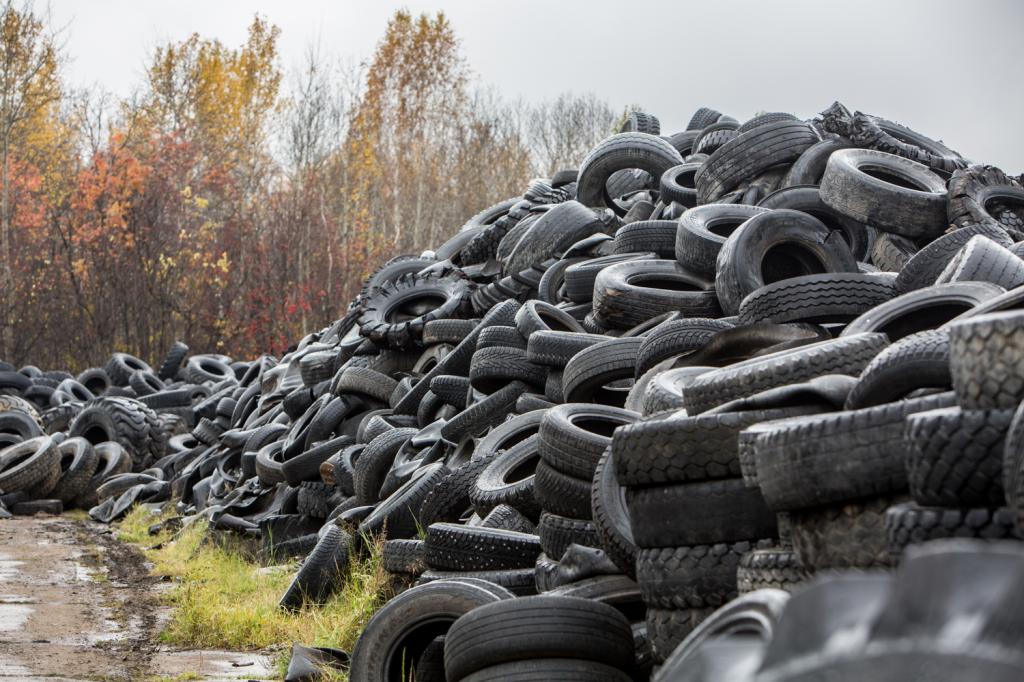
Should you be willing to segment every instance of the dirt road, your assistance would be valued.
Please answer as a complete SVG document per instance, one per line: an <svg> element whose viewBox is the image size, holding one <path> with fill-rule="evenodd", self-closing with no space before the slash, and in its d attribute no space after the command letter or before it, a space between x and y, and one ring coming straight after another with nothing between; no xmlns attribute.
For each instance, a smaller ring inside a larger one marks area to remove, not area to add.
<svg viewBox="0 0 1024 682"><path fill-rule="evenodd" d="M158 603L161 586L158 578L151 577L143 556L136 549L118 542L107 527L89 522L44 516L0 520L0 680L165 680L178 678L216 680L272 679L266 657L252 654L215 651L174 651L158 644L158 635L166 612Z"/></svg>

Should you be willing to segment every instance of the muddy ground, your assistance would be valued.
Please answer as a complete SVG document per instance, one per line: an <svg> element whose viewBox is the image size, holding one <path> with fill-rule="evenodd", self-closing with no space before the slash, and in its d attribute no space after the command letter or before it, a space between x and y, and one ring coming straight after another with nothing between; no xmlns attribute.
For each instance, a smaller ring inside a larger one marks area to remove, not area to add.
<svg viewBox="0 0 1024 682"><path fill-rule="evenodd" d="M0 520L0 680L156 680L191 679L218 680L273 679L267 656L249 653L171 649L160 644L157 638L168 613L159 603L159 594L168 586L149 574L149 567L140 551L116 540L108 526L61 517L39 516Z"/></svg>

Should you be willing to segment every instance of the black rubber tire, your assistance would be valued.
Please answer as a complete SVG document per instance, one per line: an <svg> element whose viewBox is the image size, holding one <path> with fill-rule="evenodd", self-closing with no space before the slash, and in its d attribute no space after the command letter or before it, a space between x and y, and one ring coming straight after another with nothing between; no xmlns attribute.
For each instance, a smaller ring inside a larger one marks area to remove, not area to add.
<svg viewBox="0 0 1024 682"><path fill-rule="evenodd" d="M1019 182L1011 178L997 168L987 165L973 165L954 172L948 184L949 199L948 220L957 227L982 226L1004 229L1012 233L1014 240L1024 239L1024 191Z"/></svg>
<svg viewBox="0 0 1024 682"><path fill-rule="evenodd" d="M646 548L726 543L777 537L777 523L775 514L769 510L759 490L746 487L741 477L703 482L630 488L627 493L634 537L638 547ZM686 519L686 523L678 523L680 518Z"/></svg>
<svg viewBox="0 0 1024 682"><path fill-rule="evenodd" d="M695 175L701 164L697 163L684 163L669 169L662 174L660 181L660 199L665 203L673 202L687 208L697 206L697 196L695 184Z"/></svg>
<svg viewBox="0 0 1024 682"><path fill-rule="evenodd" d="M165 356L157 373L158 378L166 381L175 379L184 361L187 357L189 352L189 347L185 344L179 341L175 341Z"/></svg>
<svg viewBox="0 0 1024 682"><path fill-rule="evenodd" d="M568 299L576 303L588 303L592 301L594 293L594 286L597 276L601 270L610 265L627 261L657 259L657 254L649 252L629 254L614 254L591 259L587 259L570 265L565 272L565 292Z"/></svg>
<svg viewBox="0 0 1024 682"><path fill-rule="evenodd" d="M829 158L820 186L822 200L830 207L853 220L883 230L915 239L935 237L947 227L947 194L945 181L922 164L892 154L868 149L845 149L833 153Z"/></svg>
<svg viewBox="0 0 1024 682"><path fill-rule="evenodd" d="M717 296L711 281L693 275L674 260L626 261L606 267L598 274L594 287L593 312L596 322L605 328L629 329L662 314L677 311L686 317L717 317L720 313Z"/></svg>
<svg viewBox="0 0 1024 682"><path fill-rule="evenodd" d="M398 382L383 373L368 367L350 366L341 371L336 380L332 390L335 394L354 393L368 396L377 400L387 403L395 389Z"/></svg>
<svg viewBox="0 0 1024 682"><path fill-rule="evenodd" d="M535 535L500 529L449 523L436 523L427 528L424 551L425 562L431 569L455 571L478 571L511 569L532 567L541 551L540 539Z"/></svg>
<svg viewBox="0 0 1024 682"><path fill-rule="evenodd" d="M66 508L70 508L76 500L85 492L95 471L98 460L98 456L94 451L91 443L82 438L69 438L59 444L61 476L56 486L49 494L52 498L60 500Z"/></svg>
<svg viewBox="0 0 1024 682"><path fill-rule="evenodd" d="M737 570L743 555L753 550L771 547L772 540L763 540L709 545L700 545L643 549L638 552L636 563L636 574L644 603L650 608L669 609L679 609L719 607L737 596Z"/></svg>
<svg viewBox="0 0 1024 682"><path fill-rule="evenodd" d="M715 608L691 609L663 609L649 608L647 612L645 618L648 639L651 644L655 661L664 662L682 641L704 620L714 612Z"/></svg>
<svg viewBox="0 0 1024 682"><path fill-rule="evenodd" d="M655 136L643 133L620 133L607 138L595 146L580 165L577 188L577 200L588 207L611 208L618 216L627 213L607 192L606 183L613 173L625 169L639 169L645 171L656 184L667 169L684 163L682 157L671 144Z"/></svg>
<svg viewBox="0 0 1024 682"><path fill-rule="evenodd" d="M620 128L619 133L630 132L639 132L657 136L660 135L660 121L656 116L640 111L632 111L627 114Z"/></svg>
<svg viewBox="0 0 1024 682"><path fill-rule="evenodd" d="M1024 261L1011 251L985 236L978 235L971 238L964 247L960 249L935 280L936 284L971 281L988 282L1009 290L1024 284Z"/></svg>
<svg viewBox="0 0 1024 682"><path fill-rule="evenodd" d="M10 508L10 512L17 516L30 516L40 513L54 515L59 515L63 513L64 507L60 500L54 499L34 499L13 503Z"/></svg>
<svg viewBox="0 0 1024 682"><path fill-rule="evenodd" d="M190 383L195 384L211 383L215 384L228 379L235 380L234 372L229 365L218 357L211 355L194 355L189 357L184 370Z"/></svg>
<svg viewBox="0 0 1024 682"><path fill-rule="evenodd" d="M513 381L523 381L535 386L543 386L547 372L544 368L529 362L526 358L526 349L503 347L490 347L477 350L474 354L469 373L469 377L474 388L488 394L493 394Z"/></svg>
<svg viewBox="0 0 1024 682"><path fill-rule="evenodd" d="M341 577L347 569L350 537L339 526L331 526L320 538L316 545L304 561L279 603L282 608L289 610L298 610L306 602L318 604L323 603L342 583Z"/></svg>
<svg viewBox="0 0 1024 682"><path fill-rule="evenodd" d="M871 262L882 271L899 272L905 265L919 250L916 244L908 238L880 231L871 250Z"/></svg>
<svg viewBox="0 0 1024 682"><path fill-rule="evenodd" d="M442 463L437 462L421 467L413 476L379 504L359 525L360 535L368 537L385 534L390 538L414 538L423 526L418 517L419 511L427 494L440 482L449 471Z"/></svg>
<svg viewBox="0 0 1024 682"><path fill-rule="evenodd" d="M762 589L777 589L790 592L806 581L811 576L800 564L791 548L776 547L752 549L741 557L736 574L737 591L741 595Z"/></svg>
<svg viewBox="0 0 1024 682"><path fill-rule="evenodd" d="M958 406L912 414L907 417L904 433L907 450L906 462L910 493L917 503L924 506L953 507L995 507L1004 504L1003 459L1006 438L1013 416L1012 409L964 410Z"/></svg>
<svg viewBox="0 0 1024 682"><path fill-rule="evenodd" d="M480 527L519 532L529 534L536 534L536 525L515 508L503 504L497 506L481 519L479 525Z"/></svg>
<svg viewBox="0 0 1024 682"><path fill-rule="evenodd" d="M634 649L632 633L628 621L614 607L594 601L549 595L541 595L505 601L479 607L455 622L448 632L445 645L445 669L448 679L463 680L469 675L488 667L514 661L550 658L568 658L602 663L621 670L630 669L633 663ZM495 648L494 641L502 641L502 646Z"/></svg>
<svg viewBox="0 0 1024 682"><path fill-rule="evenodd" d="M362 504L375 504L379 501L380 492L391 466L401 447L419 431L414 428L396 428L381 434L369 442L355 463L354 474L354 488L356 496Z"/></svg>
<svg viewBox="0 0 1024 682"><path fill-rule="evenodd" d="M973 225L946 233L922 248L914 254L902 265L896 278L895 287L900 294L932 285L950 262L955 258L960 250L975 236L984 236L1007 248L1011 247L1013 243L1010 237L1003 228L986 225Z"/></svg>
<svg viewBox="0 0 1024 682"><path fill-rule="evenodd" d="M608 340L608 337L601 335L561 331L542 331L532 333L528 341L526 359L532 363L552 368L563 369L566 365L577 353L586 348Z"/></svg>
<svg viewBox="0 0 1024 682"><path fill-rule="evenodd" d="M531 519L537 518L540 510L534 491L534 471L540 460L538 449L538 436L532 435L524 440L497 454L478 476L470 493L470 498L478 514L484 516L501 503L515 508Z"/></svg>
<svg viewBox="0 0 1024 682"><path fill-rule="evenodd" d="M907 486L905 455L907 446L903 440L904 422L908 415L951 405L954 399L950 393L906 400L864 409L789 419L761 429L754 443L757 478L761 491L771 509L784 511L841 502L847 500L903 492Z"/></svg>
<svg viewBox="0 0 1024 682"><path fill-rule="evenodd" d="M845 240L837 232L832 232L819 220L808 214L787 209L779 209L759 214L749 219L728 237L718 254L715 289L723 311L728 315L736 315L744 297L766 285L778 281L805 275L858 271L857 263Z"/></svg>
<svg viewBox="0 0 1024 682"><path fill-rule="evenodd" d="M326 519L337 503L334 495L336 490L334 487L321 482L303 481L297 488L296 506L298 513L319 519Z"/></svg>
<svg viewBox="0 0 1024 682"><path fill-rule="evenodd" d="M432 320L463 317L468 313L470 288L469 282L454 275L428 273L424 274L408 274L371 291L363 301L363 311L359 319L360 334L385 347L403 349L422 343L423 328L426 323Z"/></svg>
<svg viewBox="0 0 1024 682"><path fill-rule="evenodd" d="M549 512L541 514L537 529L541 547L546 555L556 560L560 560L571 544L594 548L600 548L600 542L595 525L591 520L566 517Z"/></svg>
<svg viewBox="0 0 1024 682"><path fill-rule="evenodd" d="M676 260L685 268L695 274L710 278L715 277L717 257L727 238L747 220L767 210L755 207L742 205L710 204L687 210L679 219L674 252Z"/></svg>
<svg viewBox="0 0 1024 682"><path fill-rule="evenodd" d="M429 569L419 576L418 584L424 584L438 580L460 580L468 578L474 578L487 581L493 584L509 590L518 597L529 596L537 594L532 568L520 568L518 569L508 569L477 571L444 571Z"/></svg>
<svg viewBox="0 0 1024 682"><path fill-rule="evenodd" d="M115 386L128 386L130 376L132 372L140 370L152 372L152 368L148 364L136 357L126 353L114 353L105 367L106 372L111 382Z"/></svg>
<svg viewBox="0 0 1024 682"><path fill-rule="evenodd" d="M1016 408L1024 398L1024 311L1018 310L993 313L969 318L949 325L950 345L950 368L954 387L961 405L966 409Z"/></svg>
<svg viewBox="0 0 1024 682"><path fill-rule="evenodd" d="M80 373L76 378L78 382L83 385L95 395L99 396L105 393L111 386L111 382L109 377L103 368L89 368Z"/></svg>
<svg viewBox="0 0 1024 682"><path fill-rule="evenodd" d="M137 401L127 398L101 398L90 403L75 417L68 435L72 437L81 436L94 445L107 441L116 441L129 453L136 467L140 470L159 460L165 453L167 435L163 429L157 413Z"/></svg>
<svg viewBox="0 0 1024 682"><path fill-rule="evenodd" d="M673 258L676 238L677 224L675 220L660 220L656 219L636 221L625 225L616 232L613 245L613 254L625 254L648 251L653 251L661 258Z"/></svg>
<svg viewBox="0 0 1024 682"><path fill-rule="evenodd" d="M434 393L446 403L458 409L464 409L467 405L471 384L468 377L453 375L438 375L431 380L430 392Z"/></svg>
<svg viewBox="0 0 1024 682"><path fill-rule="evenodd" d="M730 321L716 319L695 317L664 322L647 333L639 349L635 372L637 377L645 373L659 363L669 359L695 351L705 346L716 333L734 327Z"/></svg>
<svg viewBox="0 0 1024 682"><path fill-rule="evenodd" d="M559 259L576 242L598 232L603 232L607 229L596 213L578 201L567 201L552 207L531 224L503 261L502 274L515 278L534 267L539 271L526 289L535 289L546 266L551 259Z"/></svg>
<svg viewBox="0 0 1024 682"><path fill-rule="evenodd" d="M574 659L554 659L546 658L510 662L487 667L463 678L461 682L547 682L551 680L558 680L568 682L628 682L634 678L619 669L599 663Z"/></svg>
<svg viewBox="0 0 1024 682"><path fill-rule="evenodd" d="M461 578L435 581L409 589L387 602L368 622L356 643L352 653L352 663L349 673L351 682L379 682L383 680L402 679L403 672L412 671L423 652L436 638L445 634L448 628L458 617L482 605L502 599L512 599L515 595L508 590L492 583L472 578Z"/></svg>
<svg viewBox="0 0 1024 682"><path fill-rule="evenodd" d="M713 109L706 107L701 107L693 114L686 128L687 131L698 131L717 122L723 115L719 112Z"/></svg>
<svg viewBox="0 0 1024 682"><path fill-rule="evenodd" d="M437 522L457 522L472 508L470 493L479 475L490 462L492 457L486 456L467 463L448 473L438 481L427 494L420 507L418 516L421 526L425 528Z"/></svg>
<svg viewBox="0 0 1024 682"><path fill-rule="evenodd" d="M1016 525L1013 512L1006 508L950 508L919 506L913 503L902 503L888 508L885 514L884 523L890 551L893 555L899 555L910 545L950 538L974 538L992 541L1024 539Z"/></svg>
<svg viewBox="0 0 1024 682"><path fill-rule="evenodd" d="M384 543L381 555L382 565L387 572L408 575L418 575L426 570L425 555L425 544L423 540L415 539L389 539Z"/></svg>
<svg viewBox="0 0 1024 682"><path fill-rule="evenodd" d="M458 344L479 325L479 320L436 319L425 323L422 340L426 344L448 343Z"/></svg>
<svg viewBox="0 0 1024 682"><path fill-rule="evenodd" d="M524 304L516 314L516 328L524 341L522 347L526 348L526 340L530 339L535 333L543 331L554 331L574 333L582 333L584 330L577 320L567 313L551 304L533 300Z"/></svg>
<svg viewBox="0 0 1024 682"><path fill-rule="evenodd" d="M829 230L839 232L847 243L857 261L866 261L872 247L874 238L874 229L840 214L822 201L819 189L816 185L786 186L769 194L758 203L759 207L773 210L782 209L798 210L816 218L826 226Z"/></svg>
<svg viewBox="0 0 1024 682"><path fill-rule="evenodd" d="M810 147L792 164L782 182L782 188L804 185L819 185L825 170L829 156L836 151L849 148L855 146L848 140L835 137L824 139Z"/></svg>
<svg viewBox="0 0 1024 682"><path fill-rule="evenodd" d="M953 386L949 369L949 335L946 329L938 329L911 334L882 350L864 369L857 383L847 396L845 409L858 409L897 401L920 389L926 388L931 389L948 390Z"/></svg>
<svg viewBox="0 0 1024 682"><path fill-rule="evenodd" d="M742 182L752 179L774 166L795 161L802 153L820 140L816 131L808 124L798 121L781 121L761 126L743 134L728 142L711 154L698 172L695 179L698 192L698 199L701 204L711 203L738 187Z"/></svg>
<svg viewBox="0 0 1024 682"><path fill-rule="evenodd" d="M618 408L590 404L570 403L549 409L542 418L539 433L539 451L541 458L558 471L588 481L592 480L598 461L612 440L612 433L620 426L634 422L640 416L633 412Z"/></svg>
<svg viewBox="0 0 1024 682"><path fill-rule="evenodd" d="M644 339L637 337L628 337L608 340L585 349L576 354L566 366L563 376L563 391L566 402L595 402L620 407L625 403L626 392L622 391L610 390L604 387L609 383L634 378L638 351Z"/></svg>
<svg viewBox="0 0 1024 682"><path fill-rule="evenodd" d="M810 571L843 568L887 568L893 566L893 558L890 551L884 522L887 509L906 498L884 497L866 499L793 511L791 515L793 548L801 565Z"/></svg>
<svg viewBox="0 0 1024 682"><path fill-rule="evenodd" d="M890 341L894 342L913 333L938 327L978 305L1003 293L1002 288L992 284L980 282L963 282L931 286L904 294L874 308L852 321L841 333L841 337L868 332L886 333Z"/></svg>
<svg viewBox="0 0 1024 682"><path fill-rule="evenodd" d="M543 510L563 516L586 519L592 519L591 499L590 494L591 480L574 477L559 471L543 460L538 463L534 476L534 489L537 500Z"/></svg>
<svg viewBox="0 0 1024 682"><path fill-rule="evenodd" d="M0 451L0 489L5 493L13 493L21 491L30 491L34 496L45 497L57 485L61 475L61 455L57 444L47 435L35 437L7 447Z"/></svg>
<svg viewBox="0 0 1024 682"><path fill-rule="evenodd" d="M821 323L849 321L896 296L893 276L887 275L852 273L830 273L790 278L763 286L743 298L738 311L739 324L750 324L758 322L784 323L795 322Z"/></svg>
<svg viewBox="0 0 1024 682"><path fill-rule="evenodd" d="M868 364L887 344L885 336L880 334L864 334L818 342L773 353L730 365L694 378L689 385L690 389L682 395L689 414L696 415L735 399L778 386L798 383L829 374L859 375Z"/></svg>
<svg viewBox="0 0 1024 682"><path fill-rule="evenodd" d="M967 163L959 154L953 151L940 142L927 137L911 129L886 119L857 112L849 122L849 136L858 146L878 150L918 162L946 176L958 169L965 167Z"/></svg>

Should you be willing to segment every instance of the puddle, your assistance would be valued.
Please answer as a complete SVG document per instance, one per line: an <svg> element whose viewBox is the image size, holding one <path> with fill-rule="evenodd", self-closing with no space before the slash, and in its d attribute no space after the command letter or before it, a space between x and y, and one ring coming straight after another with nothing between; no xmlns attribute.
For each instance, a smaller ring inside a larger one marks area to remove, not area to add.
<svg viewBox="0 0 1024 682"><path fill-rule="evenodd" d="M0 582L10 580L19 572L17 567L23 565L23 562L11 560L4 555L0 554Z"/></svg>
<svg viewBox="0 0 1024 682"><path fill-rule="evenodd" d="M153 656L152 662L154 669L162 671L179 671L183 673L197 673L205 679L275 679L276 675L269 657L256 654L249 654L217 650L188 650L184 651L160 651Z"/></svg>
<svg viewBox="0 0 1024 682"><path fill-rule="evenodd" d="M0 632L8 631L21 630L34 610L30 606L18 604L0 604Z"/></svg>

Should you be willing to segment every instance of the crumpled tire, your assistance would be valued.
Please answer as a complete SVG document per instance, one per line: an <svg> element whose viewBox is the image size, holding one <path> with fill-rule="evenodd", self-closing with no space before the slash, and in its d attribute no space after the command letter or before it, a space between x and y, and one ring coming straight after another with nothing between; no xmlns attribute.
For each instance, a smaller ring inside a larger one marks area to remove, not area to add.
<svg viewBox="0 0 1024 682"><path fill-rule="evenodd" d="M1002 229L1010 232L1015 240L1024 240L1024 190L1019 182L992 166L979 164L956 170L950 179L948 186L949 197L948 216L949 222L960 228L979 226Z"/></svg>
<svg viewBox="0 0 1024 682"><path fill-rule="evenodd" d="M422 341L424 325L431 320L465 317L469 311L470 282L455 275L432 273L425 274L409 274L370 291L363 302L363 311L359 319L360 333L376 343L389 348L404 349L419 345Z"/></svg>
<svg viewBox="0 0 1024 682"><path fill-rule="evenodd" d="M81 436L94 445L107 441L116 441L129 453L136 468L141 470L160 459L165 454L167 434L163 430L158 414L139 402L129 398L110 398L104 397L90 403L75 417L68 435L72 437Z"/></svg>
<svg viewBox="0 0 1024 682"><path fill-rule="evenodd" d="M608 137L593 148L581 164L578 177L577 200L585 206L609 208L621 216L627 211L615 201L618 197L610 196L606 188L606 181L617 171L628 169L639 169L648 173L653 182L657 182L668 169L683 163L682 157L671 144L653 135L637 132L626 132Z"/></svg>

